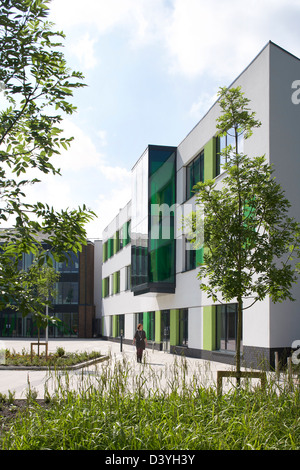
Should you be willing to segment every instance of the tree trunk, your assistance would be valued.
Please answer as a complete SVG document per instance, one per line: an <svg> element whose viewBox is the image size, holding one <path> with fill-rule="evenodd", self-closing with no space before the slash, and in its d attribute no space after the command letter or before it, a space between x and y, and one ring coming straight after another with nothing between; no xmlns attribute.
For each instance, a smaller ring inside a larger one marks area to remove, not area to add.
<svg viewBox="0 0 300 470"><path fill-rule="evenodd" d="M238 312L237 327L236 348L236 363L237 381L237 385L240 386L240 382L241 362L241 346L242 326L242 300L240 297L238 300Z"/></svg>
<svg viewBox="0 0 300 470"><path fill-rule="evenodd" d="M40 328L38 328L38 356L39 358L39 354L40 342Z"/></svg>

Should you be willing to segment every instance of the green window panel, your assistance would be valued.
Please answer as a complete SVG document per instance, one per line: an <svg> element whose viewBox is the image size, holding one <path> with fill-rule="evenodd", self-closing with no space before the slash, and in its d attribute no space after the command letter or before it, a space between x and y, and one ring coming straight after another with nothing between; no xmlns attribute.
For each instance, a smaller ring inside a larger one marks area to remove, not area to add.
<svg viewBox="0 0 300 470"><path fill-rule="evenodd" d="M143 329L145 330L147 338L150 341L155 341L155 324L156 316L154 311L149 311L151 312L144 312L143 315Z"/></svg>
<svg viewBox="0 0 300 470"><path fill-rule="evenodd" d="M118 315L113 315L112 332L112 336L116 338L118 335Z"/></svg>
<svg viewBox="0 0 300 470"><path fill-rule="evenodd" d="M216 306L204 306L203 309L203 349L212 351L216 349Z"/></svg>
<svg viewBox="0 0 300 470"><path fill-rule="evenodd" d="M161 342L161 335L162 337L161 328L161 311L155 311L155 342Z"/></svg>
<svg viewBox="0 0 300 470"><path fill-rule="evenodd" d="M217 154L216 138L214 137L205 145L204 150L204 180L213 179L216 177L217 173L217 163L216 152Z"/></svg>
<svg viewBox="0 0 300 470"><path fill-rule="evenodd" d="M204 252L204 247L201 248L196 250L196 266L198 266L202 264L203 264L204 260L203 258Z"/></svg>
<svg viewBox="0 0 300 470"><path fill-rule="evenodd" d="M107 242L108 241L104 242L102 248L103 257L103 261L104 263L107 259L108 258L107 253Z"/></svg>
<svg viewBox="0 0 300 470"><path fill-rule="evenodd" d="M117 314L112 316L112 336L115 338L119 337L122 334L124 337L125 329L125 315L123 314Z"/></svg>
<svg viewBox="0 0 300 470"><path fill-rule="evenodd" d="M102 298L108 297L109 295L109 277L105 277L107 278L102 279Z"/></svg>
<svg viewBox="0 0 300 470"><path fill-rule="evenodd" d="M120 271L116 271L118 272L113 273L113 294L116 294L120 292Z"/></svg>
<svg viewBox="0 0 300 470"><path fill-rule="evenodd" d="M120 247L119 235L119 231L118 230L115 234L114 238L113 239L113 253L115 254L119 251Z"/></svg>
<svg viewBox="0 0 300 470"><path fill-rule="evenodd" d="M114 242L113 238L109 238L107 244L108 242L107 253L107 258L108 258L112 257L114 253L114 249L113 242Z"/></svg>
<svg viewBox="0 0 300 470"><path fill-rule="evenodd" d="M149 166L149 172L150 200L151 204L150 211L150 244L149 249L150 253L149 258L149 282L158 283L162 282L175 283L175 250L174 227L174 213L172 209L176 201L175 186L176 170L176 154L173 149L152 149L150 153Z"/></svg>
<svg viewBox="0 0 300 470"><path fill-rule="evenodd" d="M171 309L170 312L170 345L174 345L174 346L179 344L179 309Z"/></svg>
<svg viewBox="0 0 300 470"><path fill-rule="evenodd" d="M130 221L127 221L123 226L123 246L125 246L129 244L130 242Z"/></svg>
<svg viewBox="0 0 300 470"><path fill-rule="evenodd" d="M149 278L149 282L166 282L173 283L175 280L175 244L173 239L171 242L163 243L159 240L151 241L150 261Z"/></svg>

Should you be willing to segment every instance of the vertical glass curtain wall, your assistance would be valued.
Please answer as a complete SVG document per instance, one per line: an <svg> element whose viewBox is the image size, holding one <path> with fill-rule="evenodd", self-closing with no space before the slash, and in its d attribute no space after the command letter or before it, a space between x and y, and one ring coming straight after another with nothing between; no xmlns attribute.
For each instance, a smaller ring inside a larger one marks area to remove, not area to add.
<svg viewBox="0 0 300 470"><path fill-rule="evenodd" d="M176 195L176 147L149 146L146 150L133 169L131 237L132 245L131 263L132 267L132 290L135 295L150 292L175 292L175 249L174 226Z"/></svg>
<svg viewBox="0 0 300 470"><path fill-rule="evenodd" d="M61 321L54 324L50 322L48 332L49 337L74 337L78 336L78 332L79 316L78 312L79 298L79 256L72 252L68 254L68 262L58 262L53 259L53 268L60 274L52 299L52 305L49 310L49 315L59 318ZM31 314L24 318L21 311L13 309L9 307L0 312L0 337L36 337L38 333L36 322L34 318ZM22 259L19 263L19 269L28 270L34 261L34 255L24 253ZM40 333L43 338L44 329L41 329ZM46 244L43 248L47 248Z"/></svg>

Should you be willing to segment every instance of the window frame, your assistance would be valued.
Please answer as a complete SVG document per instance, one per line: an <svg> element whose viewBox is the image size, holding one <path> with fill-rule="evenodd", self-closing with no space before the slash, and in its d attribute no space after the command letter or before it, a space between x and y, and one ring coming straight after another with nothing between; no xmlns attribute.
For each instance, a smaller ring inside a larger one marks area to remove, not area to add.
<svg viewBox="0 0 300 470"><path fill-rule="evenodd" d="M191 198L194 194L192 188L199 182L203 182L204 180L204 162L205 164L204 155L204 149L202 149L192 160L191 162L186 165L186 190L185 199L187 200ZM195 170L197 166L199 162L199 175L195 175ZM191 174L192 172L192 176L190 176Z"/></svg>

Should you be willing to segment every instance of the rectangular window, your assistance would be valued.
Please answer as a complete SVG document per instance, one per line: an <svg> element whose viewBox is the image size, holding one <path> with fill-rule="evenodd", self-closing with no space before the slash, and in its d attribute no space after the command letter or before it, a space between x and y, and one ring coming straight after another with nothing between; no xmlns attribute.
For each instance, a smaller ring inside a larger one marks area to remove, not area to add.
<svg viewBox="0 0 300 470"><path fill-rule="evenodd" d="M194 194L194 192L193 187L199 182L203 182L204 180L204 151L201 151L201 152L191 163L187 165L186 170L186 199L187 199L191 198Z"/></svg>
<svg viewBox="0 0 300 470"><path fill-rule="evenodd" d="M180 309L179 314L179 345L187 346L188 344L188 309Z"/></svg>
<svg viewBox="0 0 300 470"><path fill-rule="evenodd" d="M166 341L167 343L170 339L170 310L162 310L161 313L161 341Z"/></svg>
<svg viewBox="0 0 300 470"><path fill-rule="evenodd" d="M227 304L223 305L219 305L216 307L217 321L217 329L216 327L217 335L217 344L220 350L232 351L236 351L237 326L238 308L238 304Z"/></svg>
<svg viewBox="0 0 300 470"><path fill-rule="evenodd" d="M107 241L103 243L103 262L107 261L108 257L108 243Z"/></svg>
<svg viewBox="0 0 300 470"><path fill-rule="evenodd" d="M109 276L102 280L102 297L104 298L109 296L110 294L110 283Z"/></svg>
<svg viewBox="0 0 300 470"><path fill-rule="evenodd" d="M120 250L124 247L123 246L124 241L123 243L124 234L123 236L124 231L124 227L122 226L119 231L119 248Z"/></svg>
<svg viewBox="0 0 300 470"><path fill-rule="evenodd" d="M113 242L113 254L116 254L120 249L120 242L119 231L116 231L115 235L114 233Z"/></svg>
<svg viewBox="0 0 300 470"><path fill-rule="evenodd" d="M117 315L117 319L116 330L117 328L116 335L117 337L124 336L125 330L125 315L123 314L119 314L121 315Z"/></svg>
<svg viewBox="0 0 300 470"><path fill-rule="evenodd" d="M78 283L76 282L58 282L56 285L56 293L55 304L60 304L58 305L67 304L69 305L74 304L78 304Z"/></svg>
<svg viewBox="0 0 300 470"><path fill-rule="evenodd" d="M192 245L186 238L185 241L185 270L188 271L196 268L196 250L194 249L192 249Z"/></svg>
<svg viewBox="0 0 300 470"><path fill-rule="evenodd" d="M221 154L225 147L231 145L234 150L235 148L235 133L234 128L233 128L229 130L225 136L219 136L217 139L217 151L216 160L217 158L216 167L216 176L223 172L222 168L227 161L225 156ZM237 152L243 152L244 148L244 141L243 134L239 134L238 139Z"/></svg>
<svg viewBox="0 0 300 470"><path fill-rule="evenodd" d="M77 273L79 270L79 256L74 253L68 253L68 259L67 261L59 262L54 261L53 264L54 269L58 272L63 273Z"/></svg>
<svg viewBox="0 0 300 470"><path fill-rule="evenodd" d="M129 265L125 267L125 290L130 290L131 288L131 265Z"/></svg>
<svg viewBox="0 0 300 470"><path fill-rule="evenodd" d="M141 323L142 325L143 323L143 312L140 312L136 314L136 327L137 329L137 325Z"/></svg>

